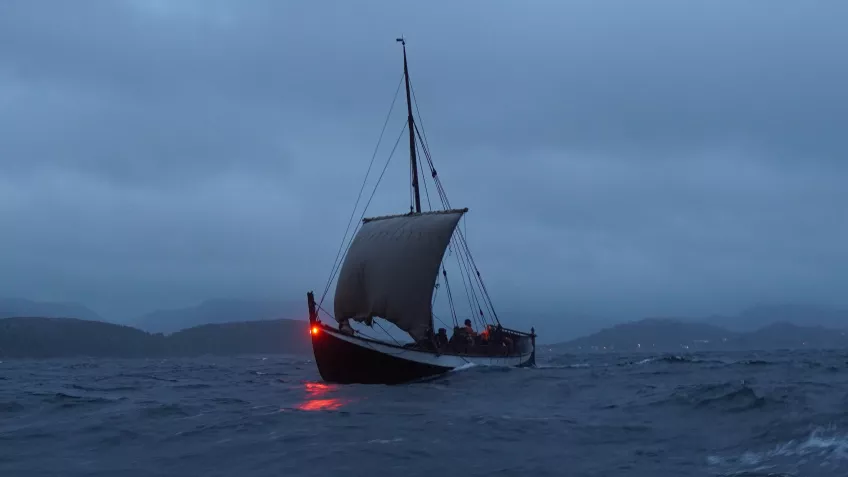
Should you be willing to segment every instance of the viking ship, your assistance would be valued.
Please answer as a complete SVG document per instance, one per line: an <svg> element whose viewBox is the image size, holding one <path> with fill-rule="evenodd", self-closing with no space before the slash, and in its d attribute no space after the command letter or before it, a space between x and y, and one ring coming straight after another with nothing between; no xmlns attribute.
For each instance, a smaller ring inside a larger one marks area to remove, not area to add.
<svg viewBox="0 0 848 477"><path fill-rule="evenodd" d="M395 145L408 132L410 175L410 208L408 213L365 218L365 210L345 245L365 184L356 203L323 296L317 302L312 291L307 293L311 340L316 365L323 380L330 383L399 384L439 375L467 365L512 366L535 366L535 330L521 332L502 326L460 224L468 208L452 208L433 163L426 137L413 114L413 101L418 109L410 81L405 38L398 38L403 50L403 74L394 95L397 99L401 84L405 85L407 119ZM454 281L462 281L472 315L461 316L451 288L446 263L453 256L460 270ZM441 288L446 290L452 323L436 329L435 298ZM426 166L440 201L440 207L423 210L419 184L424 182L427 204L430 194L420 170ZM386 331L380 320L405 332L414 341L403 344ZM352 321L376 331L375 325L387 333L388 338L377 338L354 328ZM335 279L333 313L328 312L322 304ZM425 160L420 162L419 148ZM449 338L447 328L453 328Z"/></svg>

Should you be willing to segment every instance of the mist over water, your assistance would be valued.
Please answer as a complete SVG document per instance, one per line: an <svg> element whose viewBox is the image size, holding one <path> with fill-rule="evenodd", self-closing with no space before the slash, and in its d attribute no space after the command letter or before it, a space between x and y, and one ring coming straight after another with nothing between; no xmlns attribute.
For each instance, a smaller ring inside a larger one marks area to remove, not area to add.
<svg viewBox="0 0 848 477"><path fill-rule="evenodd" d="M538 369L470 367L424 382L400 386L339 386L322 383L311 360L284 356L150 360L8 360L0 364L0 476L81 475L161 476L166 475L322 476L331 475L475 475L816 476L844 476L848 471L848 419L844 410L848 386L844 351L758 353L543 355Z"/></svg>

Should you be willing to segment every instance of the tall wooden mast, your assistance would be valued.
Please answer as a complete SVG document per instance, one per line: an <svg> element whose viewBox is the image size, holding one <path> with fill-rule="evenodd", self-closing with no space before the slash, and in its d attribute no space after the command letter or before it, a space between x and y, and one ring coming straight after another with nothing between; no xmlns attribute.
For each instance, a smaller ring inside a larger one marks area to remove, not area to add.
<svg viewBox="0 0 848 477"><path fill-rule="evenodd" d="M395 41L401 42L403 48L404 62L404 74L407 104L410 156L412 175L412 185L414 196L415 213L421 213L421 207L418 176L417 158L415 139L415 129L412 106L409 77L406 51L404 38L399 38Z"/></svg>

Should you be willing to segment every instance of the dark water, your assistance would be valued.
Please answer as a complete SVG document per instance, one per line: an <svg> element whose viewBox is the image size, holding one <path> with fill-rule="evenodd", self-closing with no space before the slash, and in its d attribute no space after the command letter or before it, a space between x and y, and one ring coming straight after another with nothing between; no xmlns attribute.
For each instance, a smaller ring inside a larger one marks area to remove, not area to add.
<svg viewBox="0 0 848 477"><path fill-rule="evenodd" d="M848 358L844 352L748 354L550 356L540 359L541 369L468 368L425 383L400 386L337 386L321 384L313 364L304 358L276 357L209 358L176 360L100 360L8 361L0 363L0 476L369 476L492 476L496 475L569 476L848 476Z"/></svg>

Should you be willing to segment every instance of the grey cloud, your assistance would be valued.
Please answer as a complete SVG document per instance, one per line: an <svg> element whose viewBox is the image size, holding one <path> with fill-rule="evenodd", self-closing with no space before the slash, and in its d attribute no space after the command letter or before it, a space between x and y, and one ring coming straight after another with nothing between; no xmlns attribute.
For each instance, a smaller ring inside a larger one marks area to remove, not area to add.
<svg viewBox="0 0 848 477"><path fill-rule="evenodd" d="M470 206L467 233L496 300L505 310L571 308L629 317L641 313L706 313L778 298L843 303L848 257L841 244L848 235L843 180L848 172L843 120L848 112L848 66L839 59L848 36L842 25L848 6L804 3L622 2L614 6L579 3L459 2L438 6L399 2L158 2L40 3L12 1L0 5L0 224L0 288L27 297L84 301L115 310L181 305L212 296L297 294L322 287L401 70L396 35L408 36L413 83L436 164L454 205ZM403 143L371 208L374 214L403 211L407 195ZM398 106L383 141L378 170L402 126L403 112Z"/></svg>

